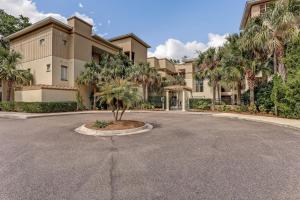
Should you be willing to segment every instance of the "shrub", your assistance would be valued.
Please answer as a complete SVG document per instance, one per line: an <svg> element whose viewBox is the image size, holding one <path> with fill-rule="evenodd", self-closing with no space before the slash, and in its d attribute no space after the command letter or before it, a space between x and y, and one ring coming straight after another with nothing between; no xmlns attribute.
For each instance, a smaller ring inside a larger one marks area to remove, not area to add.
<svg viewBox="0 0 300 200"><path fill-rule="evenodd" d="M211 108L211 103L212 103L211 99L189 99L190 110L191 109L207 110L210 110Z"/></svg>
<svg viewBox="0 0 300 200"><path fill-rule="evenodd" d="M148 102L145 102L141 104L141 109L152 110L150 109L155 109L155 106Z"/></svg>
<svg viewBox="0 0 300 200"><path fill-rule="evenodd" d="M162 96L149 96L149 100L148 98L149 103L155 107L156 108L162 108L162 101L161 100Z"/></svg>
<svg viewBox="0 0 300 200"><path fill-rule="evenodd" d="M242 106L235 106L235 107L234 111L239 112L248 112L248 106L244 105L240 105Z"/></svg>
<svg viewBox="0 0 300 200"><path fill-rule="evenodd" d="M2 101L4 102L0 102L0 110L2 111L11 112L15 111L15 106L14 102L8 102Z"/></svg>
<svg viewBox="0 0 300 200"><path fill-rule="evenodd" d="M268 111L265 107L264 105L260 105L259 108L259 112L265 113L269 112Z"/></svg>
<svg viewBox="0 0 300 200"><path fill-rule="evenodd" d="M77 109L77 103L75 102L13 102L15 103L9 102L1 102L1 110L6 111L29 112L27 113L42 113L61 112L65 112L76 111Z"/></svg>
<svg viewBox="0 0 300 200"><path fill-rule="evenodd" d="M256 105L255 104L251 104L253 105L248 106L248 111L251 113L256 113L257 111Z"/></svg>
<svg viewBox="0 0 300 200"><path fill-rule="evenodd" d="M98 128L106 128L109 124L110 126L111 122L109 122L102 120L99 121L98 119L93 125L93 127Z"/></svg>

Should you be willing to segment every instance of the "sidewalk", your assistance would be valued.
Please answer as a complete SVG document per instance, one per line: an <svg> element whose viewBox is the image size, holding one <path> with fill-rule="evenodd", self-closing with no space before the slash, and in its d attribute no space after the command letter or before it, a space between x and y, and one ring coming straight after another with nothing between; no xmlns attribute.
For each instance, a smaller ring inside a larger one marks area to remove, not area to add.
<svg viewBox="0 0 300 200"><path fill-rule="evenodd" d="M250 115L239 114L231 113L216 113L218 114L213 114L213 116L218 117L231 118L240 119L258 122L262 122L282 126L299 129L300 131L300 120L293 119L289 119L273 117L262 116Z"/></svg>

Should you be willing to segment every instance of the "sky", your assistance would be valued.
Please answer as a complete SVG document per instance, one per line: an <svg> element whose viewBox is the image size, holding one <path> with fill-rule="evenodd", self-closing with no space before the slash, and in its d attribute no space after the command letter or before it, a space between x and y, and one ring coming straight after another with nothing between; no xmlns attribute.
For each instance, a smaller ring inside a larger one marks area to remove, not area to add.
<svg viewBox="0 0 300 200"><path fill-rule="evenodd" d="M107 39L120 35L133 32L152 47L149 50L149 56L164 57L180 59L184 56L191 57L195 57L197 51L204 51L210 47L217 47L223 45L228 34L238 32L246 0L0 0L0 9L4 9L8 13L15 16L21 14L30 18L31 22L33 23L46 17L51 16L65 22L68 17L75 15L94 25L94 32Z"/></svg>

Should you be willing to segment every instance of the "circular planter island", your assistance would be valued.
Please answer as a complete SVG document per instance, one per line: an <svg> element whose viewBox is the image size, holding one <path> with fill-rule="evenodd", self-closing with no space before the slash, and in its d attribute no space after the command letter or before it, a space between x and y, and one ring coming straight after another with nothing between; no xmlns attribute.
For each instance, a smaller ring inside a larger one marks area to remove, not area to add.
<svg viewBox="0 0 300 200"><path fill-rule="evenodd" d="M149 131L152 130L153 126L151 124L137 121L123 120L125 121L121 121L111 122L104 127L103 128L95 127L95 123L91 123L85 124L75 129L76 132L82 134L92 136L99 136L103 137L120 136L131 135L135 134L144 133Z"/></svg>

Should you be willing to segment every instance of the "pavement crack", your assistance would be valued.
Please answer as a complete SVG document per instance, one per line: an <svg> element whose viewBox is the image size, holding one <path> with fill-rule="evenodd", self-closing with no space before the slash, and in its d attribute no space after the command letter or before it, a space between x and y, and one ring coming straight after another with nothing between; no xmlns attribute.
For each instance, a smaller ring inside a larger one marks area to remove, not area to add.
<svg viewBox="0 0 300 200"><path fill-rule="evenodd" d="M111 200L114 200L115 198L115 191L116 177L115 173L116 169L116 159L114 155L117 153L118 153L118 148L116 148L113 137L111 137L111 146L112 144L111 151L110 168L109 172L110 180L110 194Z"/></svg>

